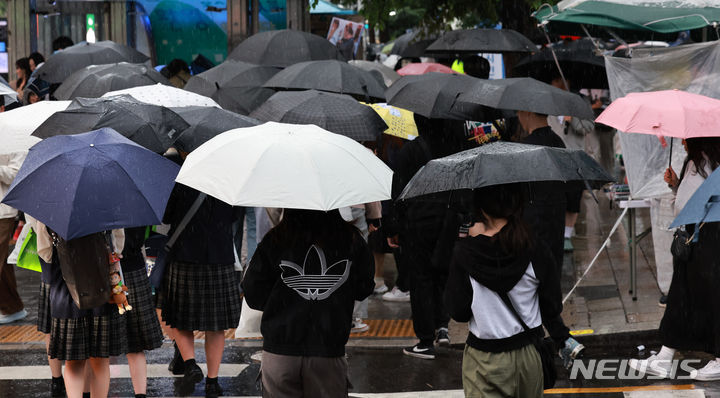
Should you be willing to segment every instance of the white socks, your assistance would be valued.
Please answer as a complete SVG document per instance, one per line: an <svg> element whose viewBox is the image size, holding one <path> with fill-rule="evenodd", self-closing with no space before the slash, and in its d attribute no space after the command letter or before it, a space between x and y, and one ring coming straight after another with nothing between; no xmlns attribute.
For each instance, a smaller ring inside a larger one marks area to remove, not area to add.
<svg viewBox="0 0 720 398"><path fill-rule="evenodd" d="M574 232L574 227L570 227L566 226L564 232L564 237L566 238L570 238L573 236Z"/></svg>
<svg viewBox="0 0 720 398"><path fill-rule="evenodd" d="M664 346L663 345L660 351L656 356L657 358L661 360L665 360L669 361L673 359L673 358L676 351L677 350Z"/></svg>

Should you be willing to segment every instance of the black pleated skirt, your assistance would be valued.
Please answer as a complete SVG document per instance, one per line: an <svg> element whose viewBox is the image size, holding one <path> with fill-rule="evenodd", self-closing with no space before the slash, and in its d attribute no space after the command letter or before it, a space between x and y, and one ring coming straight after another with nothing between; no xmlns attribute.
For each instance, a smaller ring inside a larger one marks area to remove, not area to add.
<svg viewBox="0 0 720 398"><path fill-rule="evenodd" d="M239 321L241 306L239 283L236 278L233 264L195 264L175 261L167 266L162 289L158 297L158 308L162 308L162 320L175 329L188 331L221 331L236 327Z"/></svg>
<svg viewBox="0 0 720 398"><path fill-rule="evenodd" d="M43 333L48 334L50 333L52 320L51 316L50 303L50 285L42 281L40 287L40 292L38 302L38 307L37 330Z"/></svg>
<svg viewBox="0 0 720 398"><path fill-rule="evenodd" d="M78 318L52 318L51 329L51 336L48 354L51 358L56 358L62 360L84 360L92 357L103 358L127 354L128 346L125 317L115 310L101 316L89 316Z"/></svg>
<svg viewBox="0 0 720 398"><path fill-rule="evenodd" d="M147 350L152 350L161 346L163 341L163 336L159 321L156 313L152 291L146 271L143 269L123 273L125 283L128 287L128 303L132 306L132 310L126 312L124 316L127 326L128 352L132 353L141 352Z"/></svg>

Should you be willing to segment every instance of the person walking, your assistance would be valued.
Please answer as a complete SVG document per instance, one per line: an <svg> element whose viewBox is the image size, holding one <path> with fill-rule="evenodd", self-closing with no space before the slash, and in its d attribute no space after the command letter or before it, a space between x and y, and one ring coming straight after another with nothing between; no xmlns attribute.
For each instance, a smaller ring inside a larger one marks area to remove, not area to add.
<svg viewBox="0 0 720 398"><path fill-rule="evenodd" d="M29 62L29 58L24 57L17 60L15 64L16 70L17 79L11 85L13 89L17 92L18 96L18 101L23 101L23 92L29 80L32 73Z"/></svg>
<svg viewBox="0 0 720 398"><path fill-rule="evenodd" d="M720 298L717 287L720 280L720 251L717 247L717 243L720 238L720 225L716 223L707 223L697 228L693 225L686 225L685 229L690 236L695 236L699 239L691 245L689 258L673 257L674 271L668 294L666 309L659 328L662 346L659 352L644 360L631 359L629 366L644 373L664 378L673 377L673 358L676 350L702 351L715 356L704 367L690 373L694 379L700 381L713 381L720 380ZM696 190L712 172L720 166L720 138L716 137L690 138L682 141L688 154L679 177L671 167L666 170L664 179L675 193L674 211L677 216Z"/></svg>
<svg viewBox="0 0 720 398"><path fill-rule="evenodd" d="M541 182L529 184L530 190L529 200L524 212L524 216L532 231L540 242L550 248L556 267L555 274L559 281L564 259L564 242L565 220L567 205L565 192L552 183ZM562 140L548 125L548 116L526 111L517 111L519 124L529 135L522 139L522 143L560 148L566 148ZM559 349L558 354L562 358L565 367L569 367L573 360L581 356L585 347L571 336L561 317L558 313L554 318L543 317L543 322L555 344Z"/></svg>
<svg viewBox="0 0 720 398"><path fill-rule="evenodd" d="M282 221L262 239L243 278L242 287L248 304L251 308L263 311L261 330L263 337L263 353L261 367L263 397L346 397L348 393L347 366L345 347L349 337L355 300L360 302L374 292L374 265L372 255L358 230L343 219L338 210L322 211L286 209Z"/></svg>
<svg viewBox="0 0 720 398"><path fill-rule="evenodd" d="M125 228L124 247L120 263L122 269L124 282L130 293L127 298L132 310L125 313L126 326L128 343L127 358L134 391L136 398L145 398L147 386L147 365L145 351L153 350L162 346L163 338L161 327L155 312L153 296L146 269L145 261L142 251L145 240L146 227Z"/></svg>
<svg viewBox="0 0 720 398"><path fill-rule="evenodd" d="M0 203L0 324L7 324L24 318L28 315L17 289L17 283L13 266L6 263L9 252L9 243L15 228L15 219L18 214L17 210L6 205ZM16 152L8 154L0 154L0 197L4 197L18 172L25 157L24 153Z"/></svg>
<svg viewBox="0 0 720 398"><path fill-rule="evenodd" d="M561 296L559 280L555 275L554 259L545 245L534 240L522 214L525 202L520 185L513 184L484 187L474 191L475 221L469 229L467 237L459 240L455 245L445 295L445 301L452 318L460 322L469 322L469 331L463 356L462 369L463 388L466 397L541 397L543 393L543 372L541 360L532 340L543 338L542 319L556 317L562 312ZM529 328L526 332L518 317Z"/></svg>
<svg viewBox="0 0 720 398"><path fill-rule="evenodd" d="M183 360L182 364L175 362L173 372L183 372L183 388L192 388L203 379L203 373L195 360L193 331L204 331L207 372L205 388L206 397L218 397L224 392L218 383L218 375L224 349L225 331L236 326L239 322L241 305L239 287L234 274L234 247L232 225L238 215L233 207L208 195L204 200L179 236L168 256L169 260L156 306L161 309L162 320L172 329L172 335ZM172 236L201 193L181 184L176 184L168 202L163 221L171 226L168 236Z"/></svg>

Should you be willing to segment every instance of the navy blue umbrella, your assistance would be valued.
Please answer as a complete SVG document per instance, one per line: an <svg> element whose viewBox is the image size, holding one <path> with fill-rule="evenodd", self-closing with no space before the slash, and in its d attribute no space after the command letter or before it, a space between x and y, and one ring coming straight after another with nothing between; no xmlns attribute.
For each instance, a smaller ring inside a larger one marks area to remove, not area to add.
<svg viewBox="0 0 720 398"><path fill-rule="evenodd" d="M109 127L85 133L50 137L33 146L2 202L36 218L67 240L110 229L160 224L179 166L131 141Z"/></svg>
<svg viewBox="0 0 720 398"><path fill-rule="evenodd" d="M699 224L705 222L716 222L720 221L720 169L716 169L698 188L685 205L669 228L675 228L683 225L694 224Z"/></svg>

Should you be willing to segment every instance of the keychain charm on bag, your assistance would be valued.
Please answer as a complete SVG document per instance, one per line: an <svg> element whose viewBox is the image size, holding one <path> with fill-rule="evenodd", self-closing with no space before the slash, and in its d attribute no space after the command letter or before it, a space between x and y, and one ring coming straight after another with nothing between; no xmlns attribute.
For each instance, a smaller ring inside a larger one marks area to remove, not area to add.
<svg viewBox="0 0 720 398"><path fill-rule="evenodd" d="M119 314L123 314L128 311L132 310L132 306L127 301L128 287L124 284L120 262L120 256L115 252L111 252L109 256L109 261L110 265L109 270L109 280L111 287L111 293L110 302L117 305Z"/></svg>

